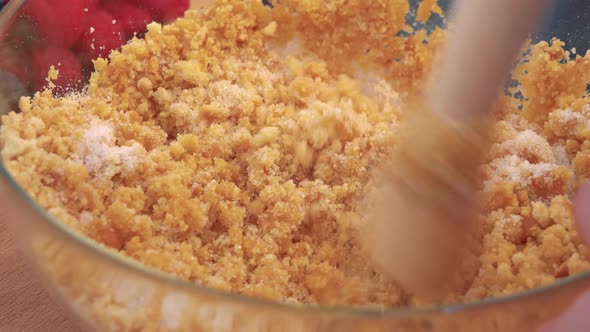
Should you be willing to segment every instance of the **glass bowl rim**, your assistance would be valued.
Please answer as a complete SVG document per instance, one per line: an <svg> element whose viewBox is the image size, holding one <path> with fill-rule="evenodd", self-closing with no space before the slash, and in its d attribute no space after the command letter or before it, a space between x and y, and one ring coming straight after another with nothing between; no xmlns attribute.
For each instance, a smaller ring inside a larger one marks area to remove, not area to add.
<svg viewBox="0 0 590 332"><path fill-rule="evenodd" d="M261 306L271 309L278 309L294 311L305 314L323 314L353 316L361 318L394 318L440 314L450 314L478 309L527 299L547 293L554 292L566 286L590 279L590 270L560 279L547 285L507 295L498 296L470 302L450 304L439 304L421 307L399 307L365 308L337 306L309 305L296 304L260 298L226 291L209 287L182 279L146 266L130 258L125 257L101 245L62 223L34 200L16 181L6 168L4 162L0 160L0 174L6 182L30 208L46 222L50 227L68 240L97 256L98 258L148 280L168 285L175 289L184 290L198 295L213 296L220 300L232 301L236 304Z"/></svg>
<svg viewBox="0 0 590 332"><path fill-rule="evenodd" d="M29 207L63 237L109 263L148 280L168 285L175 289L183 290L199 295L212 296L220 300L229 301L242 305L254 305L277 310L286 310L303 314L316 314L340 316L351 316L359 318L395 318L441 314L446 315L475 310L531 298L544 294L558 291L566 286L575 284L590 279L590 270L560 279L547 285L507 295L503 295L470 302L450 304L439 304L421 307L394 307L372 308L313 305L302 305L260 298L226 291L209 287L182 279L146 266L129 258L125 257L110 250L62 223L34 200L16 181L7 169L0 157L0 174L8 184ZM19 0L10 2L0 9L0 17L13 16L26 0ZM0 131L2 127L0 122Z"/></svg>

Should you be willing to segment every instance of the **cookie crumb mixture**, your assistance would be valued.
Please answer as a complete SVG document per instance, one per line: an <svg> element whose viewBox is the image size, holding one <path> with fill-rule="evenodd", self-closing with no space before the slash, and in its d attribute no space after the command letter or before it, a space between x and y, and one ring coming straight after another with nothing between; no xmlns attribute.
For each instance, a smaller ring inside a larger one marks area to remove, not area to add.
<svg viewBox="0 0 590 332"><path fill-rule="evenodd" d="M445 31L436 30L430 35L419 29L409 38L396 33L412 29L404 22L409 6L406 0L374 1L325 1L297 0L268 10L257 1L221 0L204 13L191 11L171 25L150 24L144 39L135 39L107 59L98 59L87 90L57 98L48 90L20 100L20 111L3 117L1 137L3 162L21 186L57 219L109 248L153 268L214 288L271 299L308 304L359 306L421 305L421 301L372 268L357 239L360 202L372 169L395 144L405 99L420 92ZM558 40L533 46L529 60L517 69L521 92L527 97L520 112L515 98L503 96L498 110L494 144L486 164L482 166L481 194L484 210L477 223L475 263L465 264L464 285L448 298L448 302L475 300L537 287L588 269L590 256L574 230L570 197L577 183L590 175L590 146L586 143L590 111L584 96L590 73L590 58L570 55ZM418 19L428 20L427 12L440 11L433 0L422 3Z"/></svg>

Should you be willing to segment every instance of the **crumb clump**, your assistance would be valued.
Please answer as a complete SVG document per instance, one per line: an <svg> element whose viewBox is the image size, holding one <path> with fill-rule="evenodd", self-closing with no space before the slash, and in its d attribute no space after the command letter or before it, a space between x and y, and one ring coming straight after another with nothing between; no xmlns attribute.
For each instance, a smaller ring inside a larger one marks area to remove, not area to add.
<svg viewBox="0 0 590 332"><path fill-rule="evenodd" d="M405 0L347 2L300 0L269 10L256 1L221 0L205 13L190 11L170 26L150 25L144 39L135 39L107 59L98 59L86 92L55 98L48 90L20 101L20 112L2 117L2 160L16 180L39 204L70 227L125 256L172 275L223 290L276 300L306 304L383 307L420 305L421 301L372 268L358 241L359 202L372 169L395 144L404 100L419 93L445 32L439 29L429 35L419 29L409 38L396 33L413 30L404 22L409 6ZM590 56L570 55L559 40L532 45L530 57L514 71L525 99L520 112L516 98L503 96L497 110L493 145L485 165L481 166L481 197L484 209L477 222L479 244L476 263L465 267L463 288L450 295L446 302L471 301L533 288L590 269L588 249L582 244L574 228L570 196L578 183L590 176L589 107L585 98L586 84L590 79ZM440 12L434 1L425 1L419 10L419 20L427 20L430 12ZM286 42L296 40L300 50L284 55ZM372 77L357 74L360 64L369 72L385 73Z"/></svg>

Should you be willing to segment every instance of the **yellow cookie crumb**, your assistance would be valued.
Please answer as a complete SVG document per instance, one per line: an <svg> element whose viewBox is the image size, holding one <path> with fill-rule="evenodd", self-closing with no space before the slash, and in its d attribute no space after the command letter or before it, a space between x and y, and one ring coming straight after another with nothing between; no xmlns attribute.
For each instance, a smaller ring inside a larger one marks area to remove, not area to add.
<svg viewBox="0 0 590 332"><path fill-rule="evenodd" d="M439 28L430 35L419 29L409 38L396 33L413 29L404 22L409 6L406 0L374 1L330 1L298 0L266 9L257 1L220 0L206 12L191 11L171 25L150 24L144 39L135 39L107 59L98 59L87 92L56 98L48 90L19 102L20 112L2 117L2 160L17 181L39 204L72 228L123 255L164 272L211 287L274 300L311 304L390 307L425 304L373 269L358 240L358 230L363 221L358 208L371 171L395 144L405 101L420 92L445 32ZM586 143L590 113L585 95L590 56L567 58L560 40L533 45L528 59L514 71L526 98L522 113L511 97L501 97L490 153L481 169L480 194L483 210L477 221L476 260L463 267L464 286L449 296L446 302L471 301L534 288L590 268L588 250L582 245L574 227L570 197L578 182L590 177L590 144ZM435 1L423 1L418 18L425 21L431 12L441 12Z"/></svg>

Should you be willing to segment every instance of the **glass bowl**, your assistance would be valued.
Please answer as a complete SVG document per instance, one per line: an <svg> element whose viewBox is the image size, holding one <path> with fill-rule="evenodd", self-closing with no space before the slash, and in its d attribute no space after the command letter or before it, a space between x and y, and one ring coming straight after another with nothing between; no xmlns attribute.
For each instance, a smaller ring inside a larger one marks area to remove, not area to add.
<svg viewBox="0 0 590 332"><path fill-rule="evenodd" d="M354 309L312 306L301 306L258 299L203 287L153 270L116 255L66 227L33 201L18 185L4 167L0 163L0 219L7 224L38 277L81 330L114 331L456 331L534 331L544 323L556 317L584 291L590 289L590 271L562 279L548 286L517 294L464 304L426 307L427 308ZM0 48L2 52L0 63L3 84L0 113L6 113L15 109L19 97L35 91L41 83L34 81L39 69L30 65L32 49L43 41L33 35L26 6L34 6L36 2L13 0L0 12ZM573 0L555 2L551 18L546 20L537 38L558 37L579 50L590 49L590 28L587 24L590 13L590 3ZM88 68L82 63L82 77L88 77ZM450 1L442 1L443 7L448 7ZM196 5L209 1L192 1Z"/></svg>

